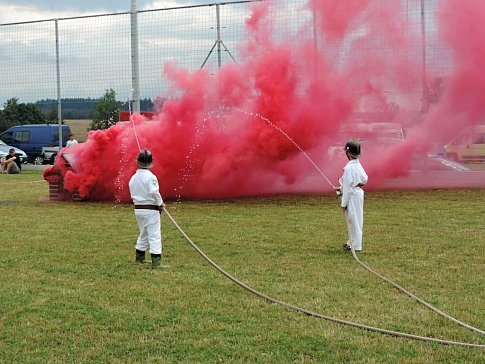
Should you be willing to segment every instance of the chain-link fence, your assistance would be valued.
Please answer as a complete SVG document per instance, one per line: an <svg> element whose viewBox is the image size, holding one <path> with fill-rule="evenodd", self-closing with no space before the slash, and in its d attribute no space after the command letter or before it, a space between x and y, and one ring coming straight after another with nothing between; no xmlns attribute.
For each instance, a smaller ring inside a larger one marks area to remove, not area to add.
<svg viewBox="0 0 485 364"><path fill-rule="evenodd" d="M36 102L40 100L63 100L63 118L69 118L67 104L101 97L107 89L114 89L119 101L129 101L133 95L131 44L132 39L131 12L6 24L0 24L0 40L3 51L0 60L0 106L13 97L22 102ZM405 87L393 88L392 83L388 83L386 91L389 95L407 93L406 98L422 101L425 85L449 72L452 65L444 47L437 36L436 12L439 6L439 0L399 0L378 2L367 16L373 18L371 28L368 22L345 35L341 42L332 42L332 30L326 29L305 0L281 0L269 3L272 38L276 41L286 41L295 45L295 58L301 50L299 46L304 39L324 52L339 71L344 72L348 64L362 57L391 57L406 61L411 82ZM168 98L171 85L163 71L165 62L174 62L181 68L191 71L203 68L214 74L220 66L232 62L240 62L246 55L241 50L248 37L247 21L251 14L251 6L264 4L263 0L141 11L137 11L138 35L138 55L140 99ZM399 23L401 35L405 40L396 48L383 41L388 28L389 4L397 5L392 16ZM266 52L264 47L252 46L251 52Z"/></svg>

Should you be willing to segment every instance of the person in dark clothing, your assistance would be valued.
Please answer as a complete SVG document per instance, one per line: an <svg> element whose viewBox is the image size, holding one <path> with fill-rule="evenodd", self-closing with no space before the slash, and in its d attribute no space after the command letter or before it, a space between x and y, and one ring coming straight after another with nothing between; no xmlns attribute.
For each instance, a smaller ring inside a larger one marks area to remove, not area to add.
<svg viewBox="0 0 485 364"><path fill-rule="evenodd" d="M20 172L21 170L21 163L20 158L16 156L15 151L12 147L9 151L9 155L3 158L2 157L1 165L1 169L2 173L9 174L16 174Z"/></svg>

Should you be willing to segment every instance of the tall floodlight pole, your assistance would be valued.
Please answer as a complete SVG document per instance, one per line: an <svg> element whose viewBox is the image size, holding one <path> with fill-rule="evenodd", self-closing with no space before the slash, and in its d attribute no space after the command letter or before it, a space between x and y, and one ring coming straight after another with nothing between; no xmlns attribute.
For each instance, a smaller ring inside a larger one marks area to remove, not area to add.
<svg viewBox="0 0 485 364"><path fill-rule="evenodd" d="M216 6L216 39L208 54L205 59L200 68L203 69L213 52L217 46L218 63L218 67L221 68L222 64L222 55L221 51L222 51L221 47L225 48L224 49L236 64L238 64L236 60L229 50L225 45L221 38L221 33L220 10L220 5L224 5L224 3L217 3Z"/></svg>
<svg viewBox="0 0 485 364"><path fill-rule="evenodd" d="M318 40L317 21L318 21L317 17L317 13L315 7L313 7L313 13L312 11L313 19L313 52L314 72L314 76L316 81L318 81L319 77L318 56L317 57L318 51Z"/></svg>
<svg viewBox="0 0 485 364"><path fill-rule="evenodd" d="M57 86L57 115L58 119L59 139L59 147L61 150L63 142L62 137L63 139L62 130L62 115L61 102L60 79L60 73L59 50L59 38L58 25L58 21L56 18L55 23L55 30L56 52L56 64Z"/></svg>
<svg viewBox="0 0 485 364"><path fill-rule="evenodd" d="M428 95L427 86L426 63L426 57L425 24L425 13L424 0L421 0L421 21L422 43L422 99L423 97L422 104L422 111L423 113L427 112L428 108Z"/></svg>
<svg viewBox="0 0 485 364"><path fill-rule="evenodd" d="M131 55L132 72L133 108L133 112L140 112L140 101L139 78L139 68L138 45L138 37L137 14L137 0L132 0L131 3Z"/></svg>
<svg viewBox="0 0 485 364"><path fill-rule="evenodd" d="M217 41L216 39L217 44L218 64L218 68L221 68L222 63L221 58L221 45L222 39L221 41L221 36L220 27L221 29L220 22L220 13L219 4L220 3L216 4L217 29Z"/></svg>

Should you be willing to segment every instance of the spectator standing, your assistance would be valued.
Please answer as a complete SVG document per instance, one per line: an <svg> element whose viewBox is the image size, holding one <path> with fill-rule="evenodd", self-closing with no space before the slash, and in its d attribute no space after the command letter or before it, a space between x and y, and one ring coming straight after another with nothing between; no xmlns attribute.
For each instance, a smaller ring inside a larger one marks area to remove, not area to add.
<svg viewBox="0 0 485 364"><path fill-rule="evenodd" d="M74 140L75 134L71 133L69 135L69 139L66 143L66 147L68 147L68 148L78 144L78 142L75 138Z"/></svg>

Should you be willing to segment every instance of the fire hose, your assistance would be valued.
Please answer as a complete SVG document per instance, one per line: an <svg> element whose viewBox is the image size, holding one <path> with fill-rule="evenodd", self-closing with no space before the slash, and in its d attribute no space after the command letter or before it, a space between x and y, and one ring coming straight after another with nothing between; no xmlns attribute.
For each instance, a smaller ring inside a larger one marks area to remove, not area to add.
<svg viewBox="0 0 485 364"><path fill-rule="evenodd" d="M181 234L183 237L192 247L200 255L212 266L222 274L240 287L262 299L272 303L277 304L295 311L300 312L306 315L323 319L344 325L355 327L364 330L388 335L397 337L401 337L419 341L432 342L440 344L485 349L485 344L478 344L454 341L422 336L401 332L394 331L366 325L327 316L274 298L264 294L252 288L234 277L223 269L208 257L189 237L164 207L163 210L171 222ZM363 264L357 257L354 251L352 251L355 259L361 264ZM476 331L483 333L483 331L473 328ZM387 281L396 286L395 284L386 279ZM411 297L418 299L414 295ZM419 302L423 303L421 299ZM455 319L454 322L459 321ZM464 324L468 327L469 325Z"/></svg>
<svg viewBox="0 0 485 364"><path fill-rule="evenodd" d="M377 276L383 280L387 282L402 292L411 297L436 313L456 323L461 326L465 327L471 330L479 333L485 335L484 331L467 324L452 317L423 300L407 290L392 281L374 270L360 260L352 247L352 254L355 260L363 267L368 271Z"/></svg>

